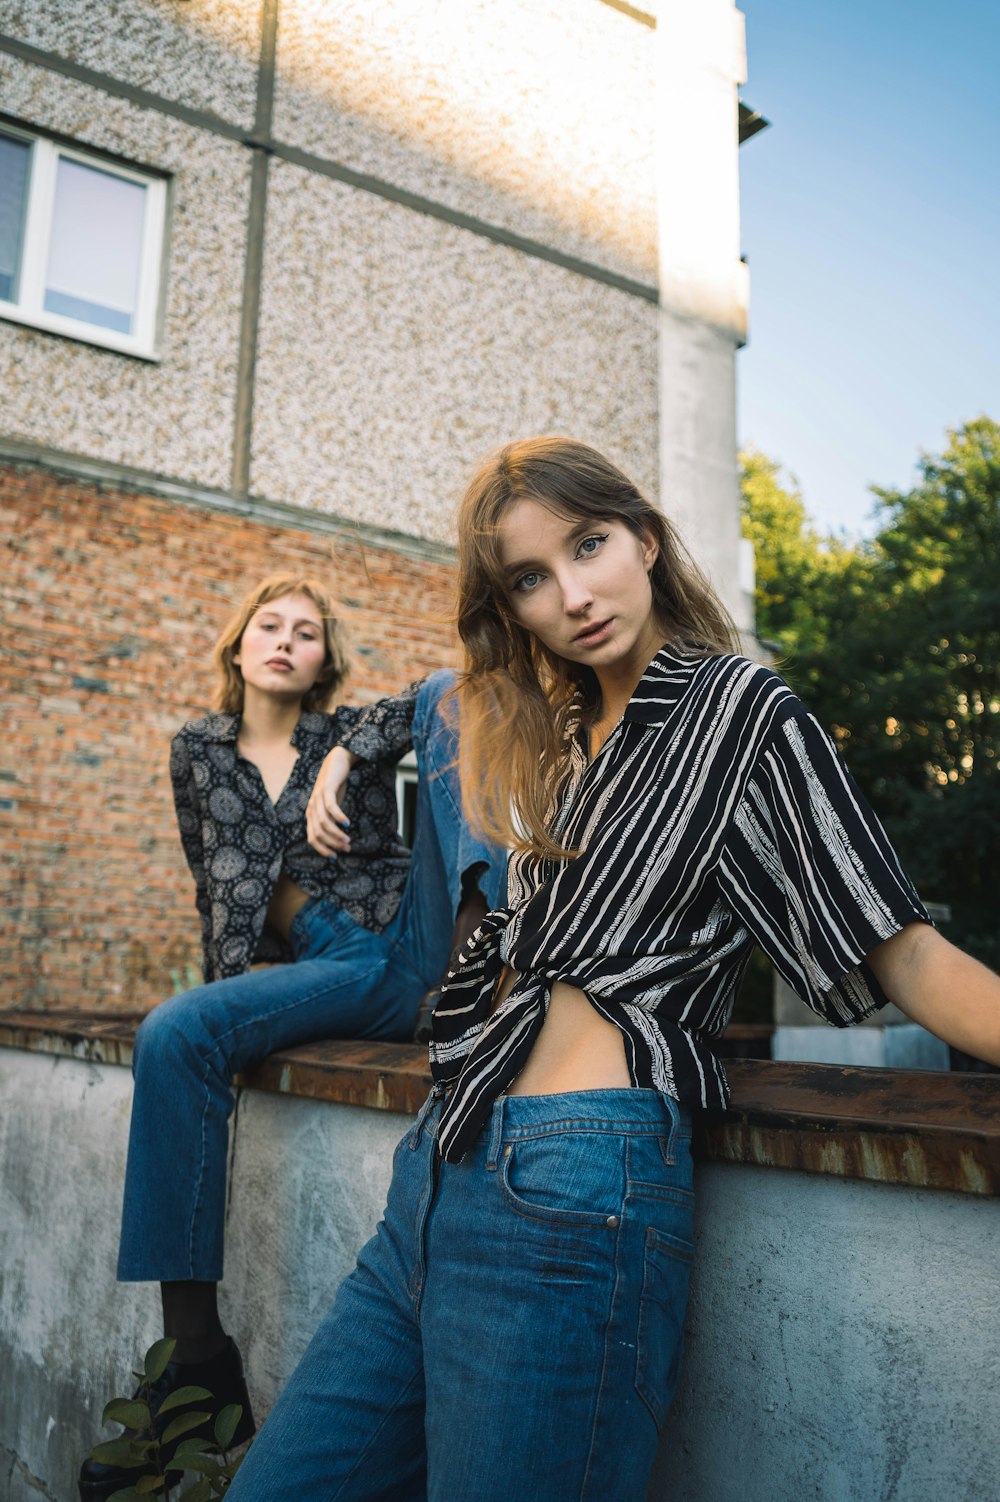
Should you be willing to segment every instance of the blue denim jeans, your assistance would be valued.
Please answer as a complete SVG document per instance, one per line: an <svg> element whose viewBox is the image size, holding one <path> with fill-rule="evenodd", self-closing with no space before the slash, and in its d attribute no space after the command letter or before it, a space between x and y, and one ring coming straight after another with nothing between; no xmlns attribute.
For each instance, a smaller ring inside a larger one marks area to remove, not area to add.
<svg viewBox="0 0 1000 1502"><path fill-rule="evenodd" d="M259 1434L228 1495L236 1502L506 1502L642 1502L679 1368L692 1250L690 1119L683 1107L651 1090L610 1089L498 1100L476 1147L459 1166L441 1162L434 1143L441 1102L434 1093L397 1149L385 1215Z"/></svg>
<svg viewBox="0 0 1000 1502"><path fill-rule="evenodd" d="M506 853L475 838L464 819L457 779L454 736L435 711L453 676L438 672L419 691L412 730L419 775L416 832L409 875L397 915L381 935L362 927L331 901L311 898L296 915L290 935L295 962L220 980L169 999L150 1013L137 1032L133 1069L135 1082L117 1276L124 1281L218 1280L222 1277L228 1119L233 1109L232 1075L277 1050L326 1036L410 1040L420 999L445 971L464 872L482 865L479 885L491 907L504 897Z"/></svg>

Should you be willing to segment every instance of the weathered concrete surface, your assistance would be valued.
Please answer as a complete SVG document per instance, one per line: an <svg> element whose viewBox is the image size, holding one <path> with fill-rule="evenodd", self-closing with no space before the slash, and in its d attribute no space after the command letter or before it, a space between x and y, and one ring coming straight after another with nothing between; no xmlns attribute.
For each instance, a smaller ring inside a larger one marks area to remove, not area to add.
<svg viewBox="0 0 1000 1502"><path fill-rule="evenodd" d="M74 1502L76 1469L86 1450L102 1436L100 1414L107 1397L128 1390L135 1356L161 1334L156 1286L115 1284L119 1216L132 1088L130 1072L119 1066L0 1048L0 1501L43 1498ZM245 1092L241 1095L233 1141L234 1174L227 1242L227 1275L220 1297L224 1320L241 1340L252 1398L263 1414L293 1368L330 1297L378 1218L388 1182L392 1150L409 1118L393 1113Z"/></svg>
<svg viewBox="0 0 1000 1502"><path fill-rule="evenodd" d="M857 1183L822 1175L708 1163L699 1167L698 1247L686 1366L651 1495L662 1502L932 1502L995 1502L1000 1456L1000 1198ZM126 1387L134 1355L158 1334L156 1290L113 1283L131 1080L126 1067L94 1060L0 1048L0 1500L72 1502L74 1469L99 1432L99 1413L107 1396ZM245 1090L236 1116L223 1314L246 1353L251 1394L262 1415L282 1385L379 1213L390 1171L391 1153L409 1118L402 1113ZM762 1115L773 1066L752 1067Z"/></svg>
<svg viewBox="0 0 1000 1502"><path fill-rule="evenodd" d="M997 1502L1000 1467L1000 1202L746 1167L703 1166L698 1181L697 1253L680 1394L661 1447L652 1496L667 1502Z"/></svg>

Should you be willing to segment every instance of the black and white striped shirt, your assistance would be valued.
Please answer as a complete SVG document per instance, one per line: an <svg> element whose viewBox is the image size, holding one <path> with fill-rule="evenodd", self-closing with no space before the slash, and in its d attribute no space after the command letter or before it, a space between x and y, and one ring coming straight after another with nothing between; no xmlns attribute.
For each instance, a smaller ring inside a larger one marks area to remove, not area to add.
<svg viewBox="0 0 1000 1502"><path fill-rule="evenodd" d="M689 1105L725 1107L728 1085L712 1046L729 1020L737 987L755 944L760 944L785 979L820 1016L840 1027L858 1021L886 1000L864 956L911 921L930 921L881 828L822 728L774 671L737 656L700 657L668 645L654 657L614 731L591 763L575 744L573 774L555 820L556 837L580 854L560 862L520 853L511 859L507 908L490 913L464 951L444 988L435 1015L430 1065L437 1085L455 1085L443 1110L438 1139L443 1157L457 1162L475 1140L495 1100L522 1071L544 1020L554 981L582 989L599 1013L621 1030L632 1084L661 1091ZM492 1000L504 963L521 977L495 1012Z"/></svg>

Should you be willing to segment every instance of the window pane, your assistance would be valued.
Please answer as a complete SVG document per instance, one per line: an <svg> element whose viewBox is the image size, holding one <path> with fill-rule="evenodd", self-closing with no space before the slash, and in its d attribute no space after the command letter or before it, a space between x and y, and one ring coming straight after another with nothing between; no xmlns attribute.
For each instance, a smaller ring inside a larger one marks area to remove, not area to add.
<svg viewBox="0 0 1000 1502"><path fill-rule="evenodd" d="M124 333L132 333L136 308L146 191L145 186L60 156L58 164L44 305L46 310Z"/></svg>
<svg viewBox="0 0 1000 1502"><path fill-rule="evenodd" d="M17 294L17 283L25 205L30 147L28 143L0 134L0 300L15 301Z"/></svg>

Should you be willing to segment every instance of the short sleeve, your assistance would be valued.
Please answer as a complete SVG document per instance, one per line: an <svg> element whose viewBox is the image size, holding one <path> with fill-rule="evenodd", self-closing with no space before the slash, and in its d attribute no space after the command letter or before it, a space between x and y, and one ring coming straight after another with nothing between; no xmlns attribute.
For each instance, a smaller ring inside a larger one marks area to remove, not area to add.
<svg viewBox="0 0 1000 1502"><path fill-rule="evenodd" d="M723 899L741 919L786 981L819 1016L840 1027L860 1020L887 1000L864 957L912 921L931 921L917 893L901 867L883 829L846 768L833 743L814 718L803 709L783 720L772 732L756 760L724 846L718 872Z"/></svg>
<svg viewBox="0 0 1000 1502"><path fill-rule="evenodd" d="M412 733L417 694L423 680L413 683L399 694L382 699L366 707L359 716L352 729L343 736L340 743L348 751L366 761L397 760L410 750L412 743Z"/></svg>

